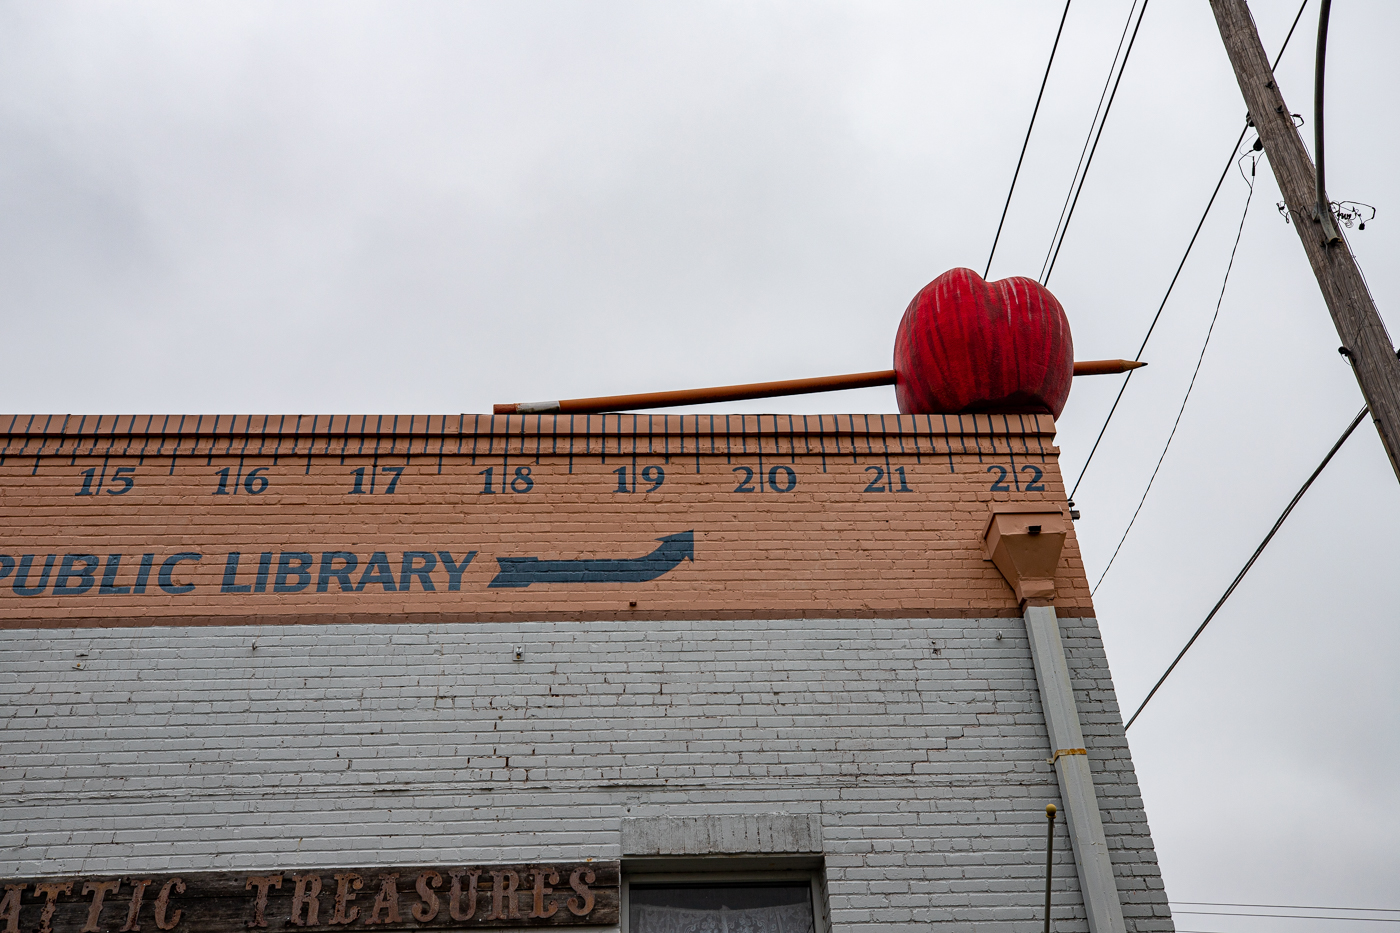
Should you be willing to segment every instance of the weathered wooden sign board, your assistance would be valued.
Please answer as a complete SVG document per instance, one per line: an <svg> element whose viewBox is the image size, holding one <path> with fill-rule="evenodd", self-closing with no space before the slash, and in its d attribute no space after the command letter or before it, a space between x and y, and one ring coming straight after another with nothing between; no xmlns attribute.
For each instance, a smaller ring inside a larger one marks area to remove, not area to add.
<svg viewBox="0 0 1400 933"><path fill-rule="evenodd" d="M245 873L185 873L178 875L92 876L5 880L0 905L0 929L7 933L132 933L167 931L186 933L246 933L250 930L369 928L393 930L615 925L619 920L620 864L616 860L573 863L336 869Z"/></svg>
<svg viewBox="0 0 1400 933"><path fill-rule="evenodd" d="M981 551L990 502L1065 503L1049 416L608 416L222 416L0 416L0 626L247 624L449 619L456 621L724 618L1013 616L1019 611L1009 588ZM1057 603L1067 614L1093 614L1072 533L1064 551Z"/></svg>

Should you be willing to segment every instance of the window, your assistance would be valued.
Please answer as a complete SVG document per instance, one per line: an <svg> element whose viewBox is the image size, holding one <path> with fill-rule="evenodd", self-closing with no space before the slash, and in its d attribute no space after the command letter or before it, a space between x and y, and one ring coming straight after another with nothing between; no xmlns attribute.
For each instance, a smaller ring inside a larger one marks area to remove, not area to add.
<svg viewBox="0 0 1400 933"><path fill-rule="evenodd" d="M626 933L819 933L816 921L813 878L809 873L747 880L739 877L638 878L627 883Z"/></svg>

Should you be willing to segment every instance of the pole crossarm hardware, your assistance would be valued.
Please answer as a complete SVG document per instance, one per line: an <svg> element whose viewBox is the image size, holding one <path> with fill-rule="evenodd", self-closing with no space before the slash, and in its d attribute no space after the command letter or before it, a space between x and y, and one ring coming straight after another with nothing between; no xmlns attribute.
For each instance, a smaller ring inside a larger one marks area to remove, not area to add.
<svg viewBox="0 0 1400 933"><path fill-rule="evenodd" d="M1259 134L1280 189L1343 345L1340 352L1349 360L1398 480L1400 476L1400 363L1357 264L1344 238L1329 243L1318 208L1331 212L1330 206L1317 204L1317 174L1277 84L1245 0L1209 0L1252 122Z"/></svg>
<svg viewBox="0 0 1400 933"><path fill-rule="evenodd" d="M996 565L1012 588L1023 612L1037 681L1062 802L1065 812L1090 933L1126 933L1126 926L1065 655L1058 621L1053 604L1055 592L1054 580L1068 525L1066 515L1049 504L994 503L984 537L985 557Z"/></svg>

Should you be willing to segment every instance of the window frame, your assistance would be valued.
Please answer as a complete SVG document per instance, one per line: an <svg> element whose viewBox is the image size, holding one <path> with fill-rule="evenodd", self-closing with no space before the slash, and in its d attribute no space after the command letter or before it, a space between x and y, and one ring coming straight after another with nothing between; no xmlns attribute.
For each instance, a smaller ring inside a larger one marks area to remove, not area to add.
<svg viewBox="0 0 1400 933"><path fill-rule="evenodd" d="M823 867L745 871L731 865L717 864L713 870L659 871L653 870L629 871L624 863L621 882L619 925L621 933L630 933L630 890L632 884L673 884L704 883L721 885L727 883L804 882L808 885L813 919L813 933L830 933L825 898L826 897Z"/></svg>

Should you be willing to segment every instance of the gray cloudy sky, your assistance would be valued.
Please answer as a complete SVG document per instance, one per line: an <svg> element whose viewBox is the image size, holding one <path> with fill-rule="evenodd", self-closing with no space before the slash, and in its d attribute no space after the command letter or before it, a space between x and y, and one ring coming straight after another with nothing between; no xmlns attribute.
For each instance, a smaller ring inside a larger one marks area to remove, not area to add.
<svg viewBox="0 0 1400 933"><path fill-rule="evenodd" d="M949 267L983 266L1060 11L1059 3L7 3L0 4L0 297L7 348L2 407L21 412L475 412L495 403L886 368L897 320L915 291ZM1400 490L1368 423L1336 459L1237 594L1130 735L1169 894L1175 900L1399 907L1400 737L1396 579ZM1172 452L1097 602L1122 704L1132 709L1362 403L1295 235L1275 210L1277 189L1264 165L1216 332ZM1069 313L1080 359L1133 355L1237 134L1245 111L1205 0L1161 0L1151 5L1051 285ZM1081 533L1091 580L1103 569L1161 450L1208 325L1247 188L1232 174L1081 493ZM1330 193L1377 205L1377 221L1349 236L1393 328L1400 281L1389 261L1400 245L1400 179L1395 172L1398 8L1381 0L1341 0L1333 12L1329 77ZM1038 272L1130 0L1076 0L992 277ZM1077 475L1118 382L1079 379L1059 429L1066 476ZM894 411L891 389L727 406L733 411ZM1314 2L1278 72L1289 105L1310 118ZM1179 929L1240 932L1369 926L1179 916ZM1297 2L1258 0L1254 11L1268 49L1278 48Z"/></svg>

